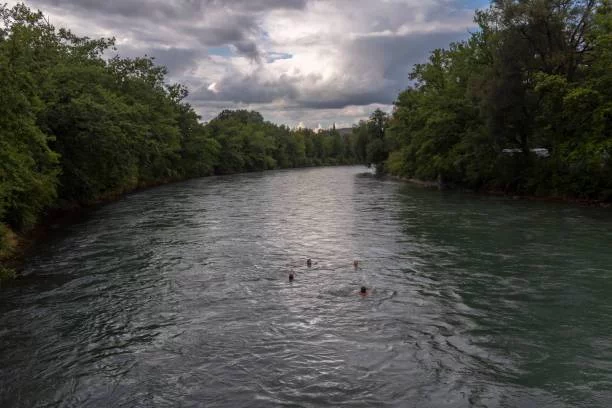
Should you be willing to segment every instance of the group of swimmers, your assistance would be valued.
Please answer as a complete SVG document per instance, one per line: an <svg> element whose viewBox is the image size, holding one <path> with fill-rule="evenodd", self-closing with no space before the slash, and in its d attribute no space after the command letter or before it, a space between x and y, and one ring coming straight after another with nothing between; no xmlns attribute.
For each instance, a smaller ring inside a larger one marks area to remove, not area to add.
<svg viewBox="0 0 612 408"><path fill-rule="evenodd" d="M362 296L367 296L368 294L368 290L366 286L361 286L359 294ZM289 282L293 282L295 275L293 271L292 270L289 274ZM359 261L354 259L353 264L353 265L356 271L359 267ZM308 268L312 267L312 261L309 257L309 259L307 259L306 264Z"/></svg>

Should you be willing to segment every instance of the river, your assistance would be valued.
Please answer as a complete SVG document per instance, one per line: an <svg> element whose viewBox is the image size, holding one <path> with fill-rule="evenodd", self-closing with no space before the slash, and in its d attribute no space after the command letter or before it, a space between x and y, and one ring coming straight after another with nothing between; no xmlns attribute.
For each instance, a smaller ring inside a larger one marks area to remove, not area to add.
<svg viewBox="0 0 612 408"><path fill-rule="evenodd" d="M269 172L192 180L135 193L90 212L83 219L57 229L46 242L39 244L26 264L26 278L11 287L0 289L0 407L255 407L286 406L321 407L608 407L612 405L612 216L611 210L431 190L368 176L364 167L340 167ZM371 290L367 297L357 294L363 284ZM288 283L288 271L295 270L295 282ZM360 259L360 269L354 270L353 259ZM305 259L312 258L314 265L307 269Z"/></svg>

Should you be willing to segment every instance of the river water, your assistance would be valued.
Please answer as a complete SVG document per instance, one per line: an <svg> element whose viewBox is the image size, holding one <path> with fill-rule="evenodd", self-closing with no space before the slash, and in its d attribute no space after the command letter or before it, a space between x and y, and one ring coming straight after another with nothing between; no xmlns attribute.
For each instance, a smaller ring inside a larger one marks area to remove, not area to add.
<svg viewBox="0 0 612 408"><path fill-rule="evenodd" d="M16 285L0 289L0 407L210 407L331 406L382 407L612 407L612 213L608 210L429 190L364 174L362 166L273 172L199 179L143 191L97 209L73 224L58 229L47 242L40 244L26 266L27 277ZM363 284L371 290L366 298L356 293ZM288 283L288 271L295 270L295 282ZM360 269L354 270L352 259L360 259ZM306 268L307 257L315 263Z"/></svg>

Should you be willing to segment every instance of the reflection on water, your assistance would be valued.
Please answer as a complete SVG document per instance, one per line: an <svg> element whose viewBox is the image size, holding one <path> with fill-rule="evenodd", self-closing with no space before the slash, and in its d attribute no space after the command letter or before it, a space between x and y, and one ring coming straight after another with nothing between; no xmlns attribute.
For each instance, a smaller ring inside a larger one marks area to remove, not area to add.
<svg viewBox="0 0 612 408"><path fill-rule="evenodd" d="M28 266L28 284L0 290L0 406L137 406L334 406L533 407L609 406L612 401L612 327L608 321L612 307L612 215L607 211L426 190L361 174L363 168L345 167L272 172L195 180L137 193L97 210L83 221L59 231L53 239L40 246ZM357 294L362 284L373 290L365 299ZM287 282L290 270L297 274L294 283ZM316 261L310 269L304 265L307 257ZM359 270L353 269L353 259L361 259Z"/></svg>

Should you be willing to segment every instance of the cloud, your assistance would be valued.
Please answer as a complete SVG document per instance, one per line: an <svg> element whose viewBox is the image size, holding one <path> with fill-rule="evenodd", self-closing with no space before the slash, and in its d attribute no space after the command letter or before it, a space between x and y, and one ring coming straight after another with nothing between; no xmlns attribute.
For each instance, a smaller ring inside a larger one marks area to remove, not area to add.
<svg viewBox="0 0 612 408"><path fill-rule="evenodd" d="M266 61L267 63L271 63L278 60L286 59L290 59L294 56L288 53L283 53L273 52L274 51L266 53Z"/></svg>
<svg viewBox="0 0 612 408"><path fill-rule="evenodd" d="M337 109L352 105L391 104L399 92L407 86L410 67L426 58L431 49L444 46L456 38L456 33L433 33L405 36L371 36L354 39L343 45L344 55L342 60L333 62L338 69L328 75L315 71L309 73L288 65L287 69L261 67L253 72L243 73L234 70L215 80L217 90L213 94L204 89L197 90L191 97L202 100L230 101L238 103L270 103L276 100L284 100L306 108L317 109Z"/></svg>
<svg viewBox="0 0 612 408"><path fill-rule="evenodd" d="M197 51L189 48L179 48L171 47L169 48L154 48L145 50L146 55L154 56L155 62L166 67L174 76L179 76L185 73L195 62L199 57ZM131 53L134 56L141 56L144 50L132 50Z"/></svg>
<svg viewBox="0 0 612 408"><path fill-rule="evenodd" d="M307 0L107 0L103 1L95 0L40 0L32 3L37 3L75 12L79 10L101 14L128 17L142 17L155 20L180 19L190 18L207 11L225 9L240 12L257 12L278 9L302 9L307 5Z"/></svg>
<svg viewBox="0 0 612 408"><path fill-rule="evenodd" d="M191 90L189 100L205 120L215 116L221 108L258 108L267 119L293 126L302 123L311 126L356 122L378 106L389 110L397 94L408 85L408 74L415 63L423 62L431 50L467 37L472 21L473 7L486 4L486 0L333 0L29 0L27 5L44 10L54 25L70 28L79 35L116 37L119 54L123 56L151 55L168 68L170 80L185 83ZM17 1L9 0L9 6Z"/></svg>
<svg viewBox="0 0 612 408"><path fill-rule="evenodd" d="M297 94L297 89L294 83L288 77L282 76L272 81L267 81L263 78L257 72L252 75L236 76L229 76L224 78L217 82L213 82L200 88L191 95L191 99L195 101L229 101L237 103L270 103L283 98L294 100Z"/></svg>

